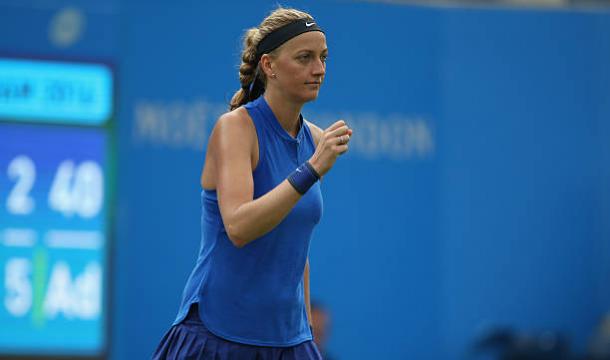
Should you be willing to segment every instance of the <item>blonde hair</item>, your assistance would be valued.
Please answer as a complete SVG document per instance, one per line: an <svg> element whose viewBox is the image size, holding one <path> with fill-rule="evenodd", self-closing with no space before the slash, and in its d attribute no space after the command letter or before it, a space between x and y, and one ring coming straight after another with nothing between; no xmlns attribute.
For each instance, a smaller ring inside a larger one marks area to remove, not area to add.
<svg viewBox="0 0 610 360"><path fill-rule="evenodd" d="M279 7L268 15L261 23L258 27L246 30L243 42L243 50L241 56L242 61L239 70L239 78L241 87L233 96L230 102L230 110L233 110L248 102L248 91L244 90L250 86L257 76L262 82L266 84L266 78L264 72L258 70L258 59L256 57L257 47L259 43L265 36L281 27L297 20L301 20L314 21L313 17L307 13L294 9ZM260 96L264 90L260 90L250 95L254 98ZM277 51L277 49L269 53L272 54Z"/></svg>

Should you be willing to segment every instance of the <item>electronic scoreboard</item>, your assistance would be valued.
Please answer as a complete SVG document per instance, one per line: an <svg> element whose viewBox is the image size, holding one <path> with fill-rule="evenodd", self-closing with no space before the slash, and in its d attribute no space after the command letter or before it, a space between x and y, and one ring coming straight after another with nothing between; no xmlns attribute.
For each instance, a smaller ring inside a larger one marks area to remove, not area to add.
<svg viewBox="0 0 610 360"><path fill-rule="evenodd" d="M110 122L114 111L113 73L111 67L100 63L39 60L0 57L0 355L41 355L98 356L104 352L106 341L107 266L110 162L109 153Z"/></svg>

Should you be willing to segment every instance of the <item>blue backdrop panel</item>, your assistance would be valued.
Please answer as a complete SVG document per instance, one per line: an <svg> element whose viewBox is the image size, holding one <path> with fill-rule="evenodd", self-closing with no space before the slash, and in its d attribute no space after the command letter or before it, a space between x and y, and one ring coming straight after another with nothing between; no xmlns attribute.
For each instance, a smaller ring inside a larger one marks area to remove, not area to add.
<svg viewBox="0 0 610 360"><path fill-rule="evenodd" d="M595 106L596 110L595 114L601 140L601 163L599 167L601 176L602 190L602 241L600 245L597 249L599 257L597 269L599 274L598 291L597 296L600 300L600 307L603 309L610 309L610 291L608 291L608 285L610 281L610 220L610 186L610 166L606 166L610 163L610 142L604 140L610 138L610 98L610 68L605 61L610 55L610 16L600 16L595 19L595 26L597 34L595 41L599 45L600 53L597 89L598 102Z"/></svg>
<svg viewBox="0 0 610 360"><path fill-rule="evenodd" d="M471 339L490 327L501 325L536 331L547 329L559 330L569 336L578 350L582 350L592 329L604 308L590 296L596 292L599 276L599 250L602 243L602 184L600 180L601 159L600 146L604 140L599 131L600 119L597 113L601 94L596 91L602 84L598 73L606 66L597 28L604 16L540 12L454 11L443 15L446 50L442 58L443 122L440 133L442 214L439 223L443 245L443 326L447 349L455 355Z"/></svg>
<svg viewBox="0 0 610 360"><path fill-rule="evenodd" d="M6 0L0 3L0 31L5 34L0 41L3 55L34 56L57 58L71 58L75 57L93 59L117 59L119 34L122 30L119 15L120 8L118 0L98 1L74 0L59 0L51 2L23 1Z"/></svg>

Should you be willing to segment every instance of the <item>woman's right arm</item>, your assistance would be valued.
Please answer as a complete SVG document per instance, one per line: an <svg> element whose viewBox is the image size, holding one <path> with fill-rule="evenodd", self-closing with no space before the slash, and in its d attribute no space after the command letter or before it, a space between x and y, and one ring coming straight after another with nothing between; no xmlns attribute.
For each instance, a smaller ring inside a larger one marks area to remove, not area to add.
<svg viewBox="0 0 610 360"><path fill-rule="evenodd" d="M298 201L301 196L287 180L283 181L273 189L257 199L253 199L254 186L252 175L252 155L256 145L256 132L250 119L238 110L223 115L217 123L212 133L209 144L216 171L216 187L221 215L229 238L236 247L242 247L272 230L286 217ZM312 163L321 176L331 168L339 154L347 150L347 144L341 145L337 144L340 136L347 134L349 130L343 121L338 121L326 130L323 136L326 140L321 140L312 159Z"/></svg>

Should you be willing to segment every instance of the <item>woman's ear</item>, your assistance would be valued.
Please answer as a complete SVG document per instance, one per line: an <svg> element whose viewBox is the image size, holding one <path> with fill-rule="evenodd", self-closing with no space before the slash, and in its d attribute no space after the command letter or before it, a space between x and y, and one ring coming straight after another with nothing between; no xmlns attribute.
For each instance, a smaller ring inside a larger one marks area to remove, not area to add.
<svg viewBox="0 0 610 360"><path fill-rule="evenodd" d="M262 70L267 78L273 77L272 74L274 74L273 68L272 57L267 54L263 54L259 62Z"/></svg>

